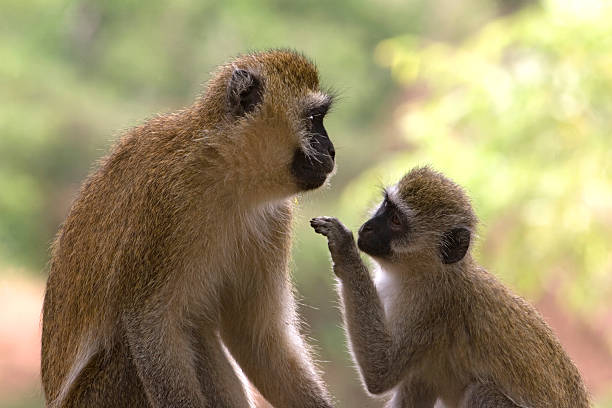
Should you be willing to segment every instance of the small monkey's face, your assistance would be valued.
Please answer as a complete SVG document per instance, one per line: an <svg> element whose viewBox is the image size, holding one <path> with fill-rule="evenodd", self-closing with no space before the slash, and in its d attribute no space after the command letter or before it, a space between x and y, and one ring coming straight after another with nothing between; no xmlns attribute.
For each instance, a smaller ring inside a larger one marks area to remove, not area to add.
<svg viewBox="0 0 612 408"><path fill-rule="evenodd" d="M360 250L374 257L386 258L392 256L392 243L406 239L410 233L410 226L409 221L405 214L391 198L389 193L385 190L385 196L383 201L369 220L360 227L358 234L358 246Z"/></svg>
<svg viewBox="0 0 612 408"><path fill-rule="evenodd" d="M471 239L471 232L477 223L468 198L460 187L439 173L425 167L414 169L401 179L398 184L386 190L383 201L374 214L359 230L358 246L363 251L374 257L400 262L405 258L410 258L416 254L435 257L445 264L455 263L463 259L468 250Z"/></svg>

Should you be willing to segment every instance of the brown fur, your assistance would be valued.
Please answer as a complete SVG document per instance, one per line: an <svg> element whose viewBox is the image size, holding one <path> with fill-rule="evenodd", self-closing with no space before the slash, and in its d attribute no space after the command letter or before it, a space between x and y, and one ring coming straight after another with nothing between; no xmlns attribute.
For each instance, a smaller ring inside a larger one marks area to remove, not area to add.
<svg viewBox="0 0 612 408"><path fill-rule="evenodd" d="M304 107L321 98L317 70L306 58L293 52L280 50L244 55L217 69L203 94L190 108L154 118L124 135L85 183L53 245L43 313L42 378L48 407L250 407L250 399L228 358L225 345L250 380L273 405L281 407L328 407L332 405L300 332L289 274L292 198L299 190L289 171L293 153L305 140L300 118ZM228 109L227 86L233 71L238 68L257 73L264 83L263 101L257 111L236 119Z"/></svg>
<svg viewBox="0 0 612 408"><path fill-rule="evenodd" d="M391 255L374 258L379 265L374 283L360 258L351 233L337 220L325 217L313 220L314 229L328 237L335 271L341 282L340 288L346 328L352 351L367 389L373 394L392 393L388 407L433 407L438 398L448 407L471 408L497 407L566 408L583 408L589 406L588 396L579 373L544 320L531 305L505 288L495 277L476 264L469 251L456 263L444 264L441 260L440 241L446 231L458 227L467 228L473 237L476 226L476 219L468 198L462 189L439 173L425 167L412 170L389 192L389 199L400 208L408 221L407 237L391 244Z"/></svg>

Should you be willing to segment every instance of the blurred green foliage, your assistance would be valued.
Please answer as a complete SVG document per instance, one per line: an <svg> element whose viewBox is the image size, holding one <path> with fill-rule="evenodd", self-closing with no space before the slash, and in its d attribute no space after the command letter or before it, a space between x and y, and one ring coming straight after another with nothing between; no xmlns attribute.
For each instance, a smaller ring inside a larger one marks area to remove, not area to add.
<svg viewBox="0 0 612 408"><path fill-rule="evenodd" d="M565 303L585 318L610 306L612 287L612 140L607 136L612 126L612 7L602 0L551 0L517 11L523 0L484 1L419 0L333 1L159 1L120 1L0 0L0 266L20 266L43 278L48 247L83 179L122 131L157 113L174 110L191 102L212 69L233 55L253 49L293 46L317 61L324 84L338 90L342 96L326 125L338 151L338 171L331 188L301 197L294 249L294 274L302 299L301 312L319 349L328 383L342 406L374 407L381 404L367 398L359 385L344 343L325 241L311 231L306 220L315 215L336 215L356 231L380 196L380 186L391 184L415 164L430 164L466 187L482 220L478 258L482 264L530 298L537 299L544 290L559 290ZM612 345L612 328L601 329Z"/></svg>
<svg viewBox="0 0 612 408"><path fill-rule="evenodd" d="M600 306L612 296L612 121L612 27L609 23L612 13L611 5L592 1L589 7L570 8L570 3L550 1L535 9L530 8L516 15L492 21L458 47L438 42L424 42L416 36L406 35L382 41L375 51L376 60L391 69L395 79L407 87L406 99L396 108L397 127L406 146L385 163L374 167L358 178L345 190L342 209L346 211L365 201L377 177L394 178L416 164L431 163L467 188L482 219L480 257L484 264L515 286L537 298L538 291L550 286L552 278L572 307L584 309Z"/></svg>
<svg viewBox="0 0 612 408"><path fill-rule="evenodd" d="M420 4L405 5L390 1L382 10L373 4L354 2L320 2L316 6L306 1L222 2L150 1L145 5L135 1L69 1L3 0L0 16L0 104L0 158L0 258L6 263L24 264L33 269L40 269L46 260L48 243L63 217L77 185L90 169L94 158L101 156L122 128L127 128L158 112L168 111L189 103L200 90L210 71L233 55L252 49L292 46L312 57L319 65L325 83L348 95L329 126L343 128L339 139L365 139L369 122L379 110L366 101L384 100L392 85L388 72L376 66L370 53L378 41L403 29L404 21L419 21ZM365 153L350 148L356 166L366 163Z"/></svg>

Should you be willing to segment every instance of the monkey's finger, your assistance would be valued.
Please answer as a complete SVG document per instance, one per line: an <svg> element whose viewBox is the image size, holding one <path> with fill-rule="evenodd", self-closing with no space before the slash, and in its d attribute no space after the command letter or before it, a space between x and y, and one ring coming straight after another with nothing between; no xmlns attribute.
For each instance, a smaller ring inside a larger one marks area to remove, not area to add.
<svg viewBox="0 0 612 408"><path fill-rule="evenodd" d="M345 228L343 224L336 218L332 217L322 216L324 217L317 217L312 219L311 221L311 225L317 224L318 225L325 225L329 227L330 228Z"/></svg>
<svg viewBox="0 0 612 408"><path fill-rule="evenodd" d="M319 218L313 218L310 222L310 224L313 228L318 227L330 227L330 223L322 217L317 217Z"/></svg>
<svg viewBox="0 0 612 408"><path fill-rule="evenodd" d="M316 231L314 232L327 236L329 233L329 229L324 223L320 223L315 219L314 219L310 221L310 222L311 227Z"/></svg>
<svg viewBox="0 0 612 408"><path fill-rule="evenodd" d="M350 231L341 221L334 217L319 217L326 221L330 227L338 230L351 232Z"/></svg>
<svg viewBox="0 0 612 408"><path fill-rule="evenodd" d="M316 217L319 219L330 224L341 224L341 223L337 218L333 217L325 216L321 216L323 217Z"/></svg>

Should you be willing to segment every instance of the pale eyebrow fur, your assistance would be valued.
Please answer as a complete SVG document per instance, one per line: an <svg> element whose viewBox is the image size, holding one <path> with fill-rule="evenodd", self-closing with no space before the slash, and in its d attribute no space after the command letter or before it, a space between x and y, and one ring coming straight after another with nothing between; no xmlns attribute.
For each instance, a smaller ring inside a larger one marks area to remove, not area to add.
<svg viewBox="0 0 612 408"><path fill-rule="evenodd" d="M399 197L398 192L397 185L394 185L384 190L386 198L391 202L401 211L404 216L408 217L413 215L414 211Z"/></svg>
<svg viewBox="0 0 612 408"><path fill-rule="evenodd" d="M374 216L374 215L380 208L383 205L384 201L383 199L383 201L379 203L372 207L368 213L368 215L370 218Z"/></svg>
<svg viewBox="0 0 612 408"><path fill-rule="evenodd" d="M307 111L322 108L327 111L332 107L334 96L320 91L316 91L308 94L304 102L305 110Z"/></svg>

